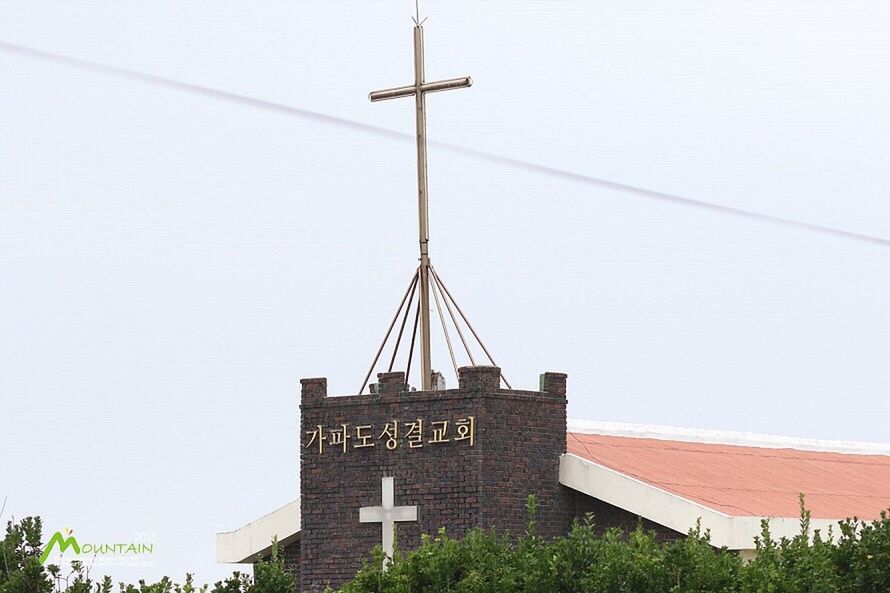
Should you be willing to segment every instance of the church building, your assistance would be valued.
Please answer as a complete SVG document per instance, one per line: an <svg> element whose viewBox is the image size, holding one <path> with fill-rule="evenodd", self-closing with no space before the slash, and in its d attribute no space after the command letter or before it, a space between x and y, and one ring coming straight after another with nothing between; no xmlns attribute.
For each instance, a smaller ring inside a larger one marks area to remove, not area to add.
<svg viewBox="0 0 890 593"><path fill-rule="evenodd" d="M423 534L434 534L443 528L450 536L461 537L473 528L495 529L519 536L526 530L528 496L537 497L537 534L550 538L566 534L574 519L593 513L597 527L633 529L640 520L663 539L681 538L700 520L715 545L751 555L764 518L769 518L774 537L793 536L798 532L799 493L804 493L817 529L851 516L872 520L890 505L890 446L824 442L615 424L567 421L567 376L556 372L543 372L536 390L513 389L429 260L429 238L425 95L472 86L469 76L429 83L424 77L422 20L417 16L414 29L415 80L411 85L370 93L371 101L413 98L417 133L420 262L357 395L331 396L324 377L301 380L300 481L297 500L240 528L216 536L219 562L251 564L269 554L273 537L280 543L288 569L297 577L300 592L340 586L354 576L375 545L387 552L417 548ZM431 311L435 306L459 384L450 390L431 368ZM392 335L396 335L388 368L365 390ZM445 318L457 334L471 365L459 368ZM409 386L416 342L418 349L416 388ZM403 336L408 343L405 366L396 366ZM485 353L486 364L477 363L470 342Z"/></svg>
<svg viewBox="0 0 890 593"><path fill-rule="evenodd" d="M633 529L639 521L665 539L683 537L698 519L711 533L712 543L751 556L762 519L768 518L775 538L799 533L799 493L805 493L813 527L826 533L829 525L850 516L874 520L890 503L890 445L836 442L593 422L566 422L566 374L543 373L538 391L502 389L498 367L463 367L457 390L410 391L403 372L380 373L370 395L329 397L325 379L302 380L300 464L300 496L295 501L236 530L216 535L219 562L248 564L269 555L273 536L280 542L287 567L297 576L301 591L317 591L349 581L376 544L391 549L396 529L399 550L418 547L421 534L434 534L442 528L457 538L476 526L523 534L527 523L527 496L537 496L539 533L550 538L567 533L573 519L593 512L598 530L613 527Z"/></svg>

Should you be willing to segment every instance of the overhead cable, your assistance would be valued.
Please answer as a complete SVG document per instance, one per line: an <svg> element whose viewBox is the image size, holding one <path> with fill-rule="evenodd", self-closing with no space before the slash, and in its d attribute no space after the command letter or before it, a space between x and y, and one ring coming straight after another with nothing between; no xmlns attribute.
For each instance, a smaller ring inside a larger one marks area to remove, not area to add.
<svg viewBox="0 0 890 593"><path fill-rule="evenodd" d="M441 149L497 164L543 175L638 196L745 219L775 224L890 248L890 239L797 220L686 197L609 180L440 141L430 140L429 144ZM164 87L216 99L373 135L415 143L415 135L297 107L127 69L98 63L0 41L0 51L7 53L64 65L86 71L103 74Z"/></svg>

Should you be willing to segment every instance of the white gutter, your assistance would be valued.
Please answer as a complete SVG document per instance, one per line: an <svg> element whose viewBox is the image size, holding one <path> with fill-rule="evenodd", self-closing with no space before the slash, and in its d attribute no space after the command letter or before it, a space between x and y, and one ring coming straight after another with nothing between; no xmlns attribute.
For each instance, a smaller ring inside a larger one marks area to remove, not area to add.
<svg viewBox="0 0 890 593"><path fill-rule="evenodd" d="M217 563L252 563L271 553L273 537L277 539L279 545L285 545L294 541L299 535L301 524L300 499L298 498L286 505L234 531L217 533Z"/></svg>
<svg viewBox="0 0 890 593"><path fill-rule="evenodd" d="M731 516L573 454L564 454L560 460L559 479L561 484L685 535L701 519L702 530L710 530L711 542L715 547L726 547L732 550L754 550L754 537L761 535L761 519L768 518L770 522L770 530L773 538L792 537L800 533L800 521L798 517ZM834 533L840 533L837 520L812 519L811 530L819 529L823 538L827 537L829 525L833 525Z"/></svg>

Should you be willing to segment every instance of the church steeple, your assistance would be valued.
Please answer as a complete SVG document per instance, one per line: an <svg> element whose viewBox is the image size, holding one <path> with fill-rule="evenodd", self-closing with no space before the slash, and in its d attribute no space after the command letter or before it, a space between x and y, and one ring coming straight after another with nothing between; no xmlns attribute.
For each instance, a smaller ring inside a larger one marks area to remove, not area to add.
<svg viewBox="0 0 890 593"><path fill-rule="evenodd" d="M411 96L415 97L415 112L417 155L418 201L420 263L417 273L417 282L419 286L420 327L421 333L421 383L423 391L432 389L430 302L430 293L431 267L429 253L429 214L427 158L426 111L426 93L470 87L473 79L466 77L427 83L425 79L424 64L424 43L422 22L418 14L415 19L414 36L414 68L415 80L413 85L388 89L370 93L370 100L373 102Z"/></svg>

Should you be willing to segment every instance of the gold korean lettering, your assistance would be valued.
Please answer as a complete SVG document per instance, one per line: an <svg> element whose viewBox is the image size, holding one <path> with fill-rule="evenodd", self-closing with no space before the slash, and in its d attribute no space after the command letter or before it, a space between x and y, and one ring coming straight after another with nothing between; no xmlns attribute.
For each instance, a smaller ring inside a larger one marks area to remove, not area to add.
<svg viewBox="0 0 890 593"><path fill-rule="evenodd" d="M434 421L431 423L432 427L432 437L427 443L433 444L450 442L451 439L445 438L447 433L449 421L445 420L446 421Z"/></svg>
<svg viewBox="0 0 890 593"><path fill-rule="evenodd" d="M336 429L330 431L330 436L329 445L334 446L340 446L345 454L348 448L348 442L352 437L349 433L348 424L341 424L340 428Z"/></svg>
<svg viewBox="0 0 890 593"><path fill-rule="evenodd" d="M383 431L378 438L378 440L386 436L387 440L385 445L388 450L395 450L398 446L398 422L394 420L391 422L386 423Z"/></svg>
<svg viewBox="0 0 890 593"><path fill-rule="evenodd" d="M423 446L423 424L424 422L422 418L418 418L416 421L407 423L404 424L409 429L405 435L406 440L408 443L409 448L419 448Z"/></svg>
<svg viewBox="0 0 890 593"><path fill-rule="evenodd" d="M453 440L458 441L465 440L469 440L469 446L473 447L475 443L475 416L470 416L464 419L460 419L455 421L457 436L455 436Z"/></svg>
<svg viewBox="0 0 890 593"><path fill-rule="evenodd" d="M359 442L353 445L353 448L361 448L374 447L377 445L371 441L374 435L369 433L372 429L372 425L355 426L356 432L355 437Z"/></svg>
<svg viewBox="0 0 890 593"><path fill-rule="evenodd" d="M313 444L317 442L318 450L319 454L322 454L324 449L324 442L328 439L324 434L324 429L322 425L317 425L316 429L311 431L306 431L306 435L311 435L311 437L305 448L310 448Z"/></svg>

